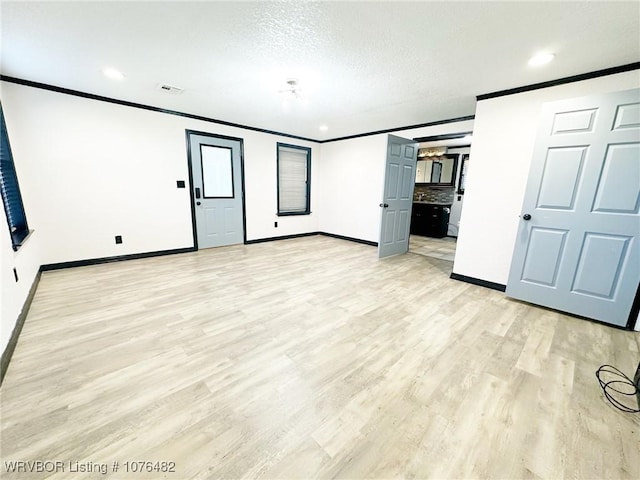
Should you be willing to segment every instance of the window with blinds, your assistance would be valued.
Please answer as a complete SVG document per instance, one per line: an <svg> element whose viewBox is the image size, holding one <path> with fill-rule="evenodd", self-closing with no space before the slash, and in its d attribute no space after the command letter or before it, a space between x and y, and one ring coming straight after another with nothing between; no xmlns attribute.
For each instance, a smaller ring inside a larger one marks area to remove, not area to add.
<svg viewBox="0 0 640 480"><path fill-rule="evenodd" d="M16 251L27 236L29 232L16 172L8 137L4 116L1 104L0 105L0 191L12 240L13 249Z"/></svg>
<svg viewBox="0 0 640 480"><path fill-rule="evenodd" d="M311 160L311 149L309 148L277 143L277 150L278 201L278 215L301 215L310 214L310 182Z"/></svg>

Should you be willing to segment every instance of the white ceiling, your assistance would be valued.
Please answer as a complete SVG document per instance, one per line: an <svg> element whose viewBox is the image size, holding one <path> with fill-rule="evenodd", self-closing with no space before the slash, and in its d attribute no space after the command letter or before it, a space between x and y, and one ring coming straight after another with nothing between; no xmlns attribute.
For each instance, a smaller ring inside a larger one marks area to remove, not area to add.
<svg viewBox="0 0 640 480"><path fill-rule="evenodd" d="M559 2L212 2L1 2L1 74L119 99L315 139L325 139L473 115L476 95L637 62L640 58L640 2L589 1ZM283 106L283 95L278 92L290 77L298 78L306 100ZM535 69L526 65L530 55L542 50L556 53L555 62ZM106 66L115 67L127 76L122 82L108 79L101 72ZM170 95L155 88L161 82L186 89L182 95ZM319 131L320 124L329 126L326 132Z"/></svg>

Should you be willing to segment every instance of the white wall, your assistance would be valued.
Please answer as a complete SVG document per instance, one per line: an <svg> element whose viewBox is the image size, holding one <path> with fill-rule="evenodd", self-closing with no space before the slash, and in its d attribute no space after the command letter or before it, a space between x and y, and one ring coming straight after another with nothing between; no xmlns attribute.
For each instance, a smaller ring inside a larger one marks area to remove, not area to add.
<svg viewBox="0 0 640 480"><path fill-rule="evenodd" d="M509 271L537 127L539 111L544 102L640 87L640 74L637 70L629 72L497 98L480 101L477 106L462 216L453 271L458 274L506 285Z"/></svg>
<svg viewBox="0 0 640 480"><path fill-rule="evenodd" d="M4 82L2 82L2 101L30 227L36 230L42 249L41 262L46 264L190 247L193 245L189 189L177 189L176 180L188 180L185 129L244 138L247 240L315 231L318 229L318 213L307 216L277 217L276 146L277 141L312 147L312 210L318 205L320 144L298 140L66 95ZM123 235L123 244L115 245L114 235ZM280 227L273 227L276 219Z"/></svg>
<svg viewBox="0 0 640 480"><path fill-rule="evenodd" d="M31 235L17 253L13 251L4 208L0 208L0 352L4 352L29 292L40 267L39 242L37 235ZM15 268L18 274L18 282L15 281L13 270Z"/></svg>
<svg viewBox="0 0 640 480"><path fill-rule="evenodd" d="M387 135L383 134L324 144L303 141L108 103L2 82L2 101L30 225L37 230L42 247L41 262L45 264L192 247L192 237L189 189L176 189L176 180L188 180L185 135L186 129L244 138L245 191L248 240L321 231L377 242L380 228L380 204L383 188ZM277 217L276 142L312 147L311 215ZM471 120L447 124L392 132L402 137L411 138L473 130ZM123 244L115 245L114 235L123 235Z"/></svg>
<svg viewBox="0 0 640 480"><path fill-rule="evenodd" d="M251 240L318 231L321 178L320 172L322 160L322 151L321 144L242 130L236 129L235 136L244 137L245 167L245 188L247 215L247 239ZM277 172L276 168L277 142L303 146L311 148L311 215L277 217ZM278 228L273 226L277 220Z"/></svg>
<svg viewBox="0 0 640 480"><path fill-rule="evenodd" d="M17 252L13 252L8 229L0 227L0 315L0 348L4 351L40 265L181 248L193 247L189 189L177 189L176 180L188 180L185 129L244 138L247 240L318 231L318 215L277 217L276 142L312 147L312 212L318 208L321 151L320 144L267 134L71 96L9 83L2 81L2 103L29 226L35 232ZM114 235L123 235L123 244L115 245ZM18 270L19 282L14 282L13 267ZM0 225L7 224L3 210Z"/></svg>
<svg viewBox="0 0 640 480"><path fill-rule="evenodd" d="M321 174L322 188L320 200L320 212L319 231L336 234L369 241L378 242L380 233L380 204L383 198L387 134L381 134L322 144L322 157ZM392 132L392 134L409 139L443 134L464 132L473 130L474 120L469 120L439 125Z"/></svg>
<svg viewBox="0 0 640 480"><path fill-rule="evenodd" d="M387 139L386 134L323 144L322 153L321 178L323 187L320 198L320 216L319 229L324 232L377 242L379 237L381 193L384 185L384 174Z"/></svg>

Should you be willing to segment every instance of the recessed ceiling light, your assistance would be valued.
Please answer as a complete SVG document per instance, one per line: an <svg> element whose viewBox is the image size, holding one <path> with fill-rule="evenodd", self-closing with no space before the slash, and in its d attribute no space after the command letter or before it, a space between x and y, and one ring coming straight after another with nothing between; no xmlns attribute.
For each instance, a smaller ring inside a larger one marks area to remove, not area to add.
<svg viewBox="0 0 640 480"><path fill-rule="evenodd" d="M550 62L555 58L555 54L551 53L540 53L533 56L527 63L531 66L541 66L546 64Z"/></svg>
<svg viewBox="0 0 640 480"><path fill-rule="evenodd" d="M328 130L328 126L324 125L323 125L319 127L319 130L323 132L326 132Z"/></svg>
<svg viewBox="0 0 640 480"><path fill-rule="evenodd" d="M109 78L115 80L122 80L126 77L121 72L113 68L107 67L102 70L103 74Z"/></svg>

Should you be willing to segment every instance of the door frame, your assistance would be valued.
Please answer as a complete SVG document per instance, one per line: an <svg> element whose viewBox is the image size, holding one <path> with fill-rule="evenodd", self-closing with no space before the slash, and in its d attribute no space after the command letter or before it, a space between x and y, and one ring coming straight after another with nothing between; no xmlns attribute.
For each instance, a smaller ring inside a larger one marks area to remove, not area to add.
<svg viewBox="0 0 640 480"><path fill-rule="evenodd" d="M639 283L630 311L625 328L628 330L635 331L638 321L640 321L640 283Z"/></svg>
<svg viewBox="0 0 640 480"><path fill-rule="evenodd" d="M473 130L412 138L419 143L437 143L432 147L444 146L448 149L454 149L471 148L473 142L466 140L459 145L448 145L447 142L451 140L458 140L465 139L473 135ZM470 150L468 153L446 153L449 155L455 155L456 157L454 168L455 172L453 183L454 195L450 214L453 213L455 205L460 204L459 211L461 213L464 206L464 190L460 192L460 180L462 173L462 168L464 164L464 156L468 162L470 154ZM446 237L455 238L457 242L459 230L459 225L454 225L455 235L449 235L449 230L450 224L447 229L447 233ZM462 197L460 200L456 200L457 197ZM461 218L458 216L458 224Z"/></svg>
<svg viewBox="0 0 640 480"><path fill-rule="evenodd" d="M198 250L197 231L194 188L193 187L193 174L191 150L191 146L190 139L191 135L196 135L239 142L240 146L240 170L242 209L243 237L243 244L247 245L246 216L245 181L244 168L244 139L242 138L216 134L208 132L186 129L185 133L187 152L188 175L190 195L191 217L192 225L193 247L196 252Z"/></svg>

